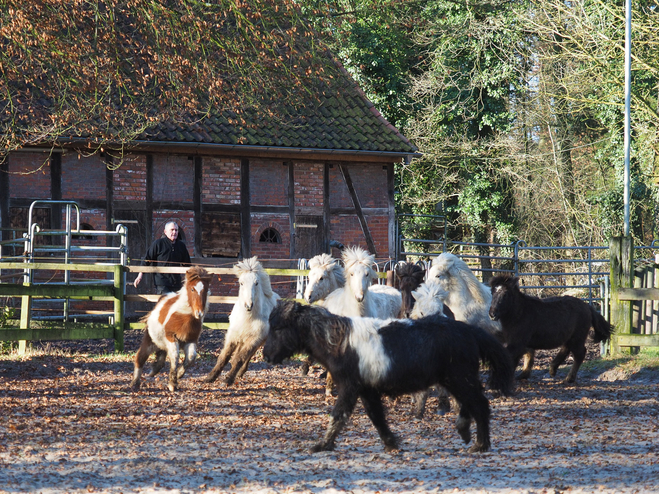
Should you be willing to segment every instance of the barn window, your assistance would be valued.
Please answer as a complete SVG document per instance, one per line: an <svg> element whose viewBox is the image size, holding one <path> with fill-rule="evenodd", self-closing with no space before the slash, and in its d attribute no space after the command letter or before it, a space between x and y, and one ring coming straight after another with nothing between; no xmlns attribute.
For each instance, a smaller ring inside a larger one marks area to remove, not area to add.
<svg viewBox="0 0 659 494"><path fill-rule="evenodd" d="M72 234L75 236L80 240L95 240L95 237L92 235L86 235L81 233L79 234ZM90 230L94 230L93 226L88 223L81 223L80 225L80 229L81 231Z"/></svg>
<svg viewBox="0 0 659 494"><path fill-rule="evenodd" d="M281 244L282 242L280 233L274 228L267 228L260 234L259 242L270 243L274 243Z"/></svg>

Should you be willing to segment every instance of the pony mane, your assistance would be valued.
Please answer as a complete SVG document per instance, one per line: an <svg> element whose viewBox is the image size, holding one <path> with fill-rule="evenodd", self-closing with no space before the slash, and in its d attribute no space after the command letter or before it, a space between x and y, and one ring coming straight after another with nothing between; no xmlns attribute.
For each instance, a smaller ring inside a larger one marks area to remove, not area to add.
<svg viewBox="0 0 659 494"><path fill-rule="evenodd" d="M445 266L445 270L450 271L452 267L457 271L459 276L464 282L468 290L474 299L480 304L486 304L487 302L483 295L484 289L484 285L479 281L466 263L456 255L449 253L442 253L437 259Z"/></svg>
<svg viewBox="0 0 659 494"><path fill-rule="evenodd" d="M239 262L234 267L234 272L237 277L239 277L243 274L248 273L253 273L257 275L262 288L263 294L267 297L273 297L273 292L271 287L269 275L267 274L258 260L257 256L253 257Z"/></svg>
<svg viewBox="0 0 659 494"><path fill-rule="evenodd" d="M352 266L358 264L362 264L372 269L373 271L373 266L375 263L375 256L369 253L361 247L356 246L352 246L346 248L343 252L343 260L348 271Z"/></svg>
<svg viewBox="0 0 659 494"><path fill-rule="evenodd" d="M422 283L417 289L412 292L416 300L423 298L436 298L443 301L448 297L448 293L440 286L436 283Z"/></svg>
<svg viewBox="0 0 659 494"><path fill-rule="evenodd" d="M314 269L318 268L330 272L332 272L336 279L339 286L343 286L345 283L345 276L343 268L337 261L337 260L328 254L324 253L313 257L308 262L309 269Z"/></svg>
<svg viewBox="0 0 659 494"><path fill-rule="evenodd" d="M408 262L404 262L397 265L395 269L396 275L402 285L403 279L410 279L418 285L423 282L425 275L425 270L420 266L416 264Z"/></svg>
<svg viewBox="0 0 659 494"><path fill-rule="evenodd" d="M210 279L210 274L203 268L199 266L193 266L186 271L185 276L185 280L184 284L186 285L197 282L204 279Z"/></svg>

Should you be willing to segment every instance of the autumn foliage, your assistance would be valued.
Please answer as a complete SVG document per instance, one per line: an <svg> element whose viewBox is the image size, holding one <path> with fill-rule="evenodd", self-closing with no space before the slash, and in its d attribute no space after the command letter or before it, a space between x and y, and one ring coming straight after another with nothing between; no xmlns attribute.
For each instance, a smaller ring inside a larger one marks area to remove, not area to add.
<svg viewBox="0 0 659 494"><path fill-rule="evenodd" d="M300 106L314 94L313 85L332 78L332 71L337 70L290 0L220 0L212 2L137 0L73 0L65 2L59 0L29 1L6 0L0 12L0 94L1 149L7 152L26 145L80 138L93 141L99 146L105 142L125 143L137 137L148 138L150 128L163 122L198 122L210 113L230 109L238 121L246 108L272 118L271 102L283 99Z"/></svg>

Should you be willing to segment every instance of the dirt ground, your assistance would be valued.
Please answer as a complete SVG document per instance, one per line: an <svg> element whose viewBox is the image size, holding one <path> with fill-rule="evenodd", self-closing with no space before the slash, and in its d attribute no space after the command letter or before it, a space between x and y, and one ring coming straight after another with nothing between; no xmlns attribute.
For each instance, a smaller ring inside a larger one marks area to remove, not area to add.
<svg viewBox="0 0 659 494"><path fill-rule="evenodd" d="M437 415L436 398L431 398L423 421L412 418L410 397L386 400L390 424L401 440L402 450L388 455L360 405L333 452L310 454L307 449L323 433L332 401L324 398L324 383L317 368L306 377L300 375L298 363L273 367L257 359L243 379L228 389L221 383L203 384L202 379L215 363L210 353L222 343L217 335L201 337L202 360L181 381L181 388L175 395L166 391L166 374L146 379L139 394L129 391L132 369L131 354L139 346L139 332L126 335L126 355L106 355L108 342L49 345L48 351L22 358L0 355L0 492L74 492L311 492L315 493L438 492L550 492L659 492L659 372L582 371L577 385L566 385L549 377L546 368L550 352L539 355L532 379L519 385L513 398L491 398L491 452L470 455L454 428L455 414ZM593 345L588 354L592 360L598 350ZM568 373L565 365L559 371L559 379Z"/></svg>

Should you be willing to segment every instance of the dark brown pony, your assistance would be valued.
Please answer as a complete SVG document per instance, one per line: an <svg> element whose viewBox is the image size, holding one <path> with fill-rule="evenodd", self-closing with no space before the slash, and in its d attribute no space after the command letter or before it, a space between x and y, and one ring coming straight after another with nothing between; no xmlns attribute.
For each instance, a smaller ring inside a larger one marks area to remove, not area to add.
<svg viewBox="0 0 659 494"><path fill-rule="evenodd" d="M586 355L585 343L592 326L594 330L594 342L608 341L612 333L612 327L593 307L577 298L569 296L553 297L542 299L522 293L519 287L519 278L505 275L493 278L490 283L492 294L492 300L489 314L492 319L500 321L505 342L514 364L518 364L521 356L528 350L561 348L551 363L549 371L553 378L558 368L571 352L574 362L566 378L566 382L574 382L579 368Z"/></svg>
<svg viewBox="0 0 659 494"><path fill-rule="evenodd" d="M415 301L411 293L418 288L424 280L425 275L425 271L420 265L409 262L402 262L395 266L395 272L399 289L402 296L402 302L401 311L399 317L404 318L409 318Z"/></svg>
<svg viewBox="0 0 659 494"><path fill-rule="evenodd" d="M196 346L202 327L203 320L208 309L208 299L211 277L205 269L195 266L187 270L184 285L178 292L167 294L160 298L153 310L141 320L146 323L145 331L141 346L134 359L134 377L131 385L134 391L139 390L143 366L152 353L156 352L156 360L149 376L154 376L162 369L167 358L171 361L168 386L170 391L175 391L178 381L196 358ZM179 350L182 343L185 357L182 367L178 370Z"/></svg>

